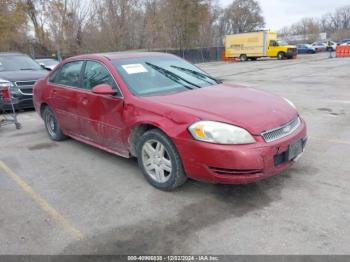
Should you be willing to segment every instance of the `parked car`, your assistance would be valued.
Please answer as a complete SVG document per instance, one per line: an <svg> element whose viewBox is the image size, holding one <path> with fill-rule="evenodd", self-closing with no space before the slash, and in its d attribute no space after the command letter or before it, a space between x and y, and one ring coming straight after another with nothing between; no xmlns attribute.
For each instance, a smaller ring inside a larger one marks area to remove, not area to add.
<svg viewBox="0 0 350 262"><path fill-rule="evenodd" d="M350 41L346 42L345 42L341 44L342 46L346 45L350 45Z"/></svg>
<svg viewBox="0 0 350 262"><path fill-rule="evenodd" d="M312 54L316 53L315 48L312 46L308 44L298 44L297 47L298 54Z"/></svg>
<svg viewBox="0 0 350 262"><path fill-rule="evenodd" d="M36 110L43 118L48 135L52 140L59 141L64 139L68 136L112 153L126 157L137 156L139 165L150 184L162 190L171 190L181 185L189 178L216 183L238 184L253 182L279 173L292 165L302 154L306 141L306 124L290 100L257 89L222 83L193 65L173 55L161 53L108 53L100 54L81 55L67 59L46 78L37 82L34 89L34 103Z"/></svg>
<svg viewBox="0 0 350 262"><path fill-rule="evenodd" d="M350 42L350 39L344 39L338 42L339 46L340 45L347 42Z"/></svg>
<svg viewBox="0 0 350 262"><path fill-rule="evenodd" d="M51 71L59 64L59 61L56 60L51 58L46 58L42 59L36 59L37 64L38 63L44 68Z"/></svg>
<svg viewBox="0 0 350 262"><path fill-rule="evenodd" d="M317 52L321 52L326 51L327 47L327 45L325 43L321 42L315 42L310 45L314 48L315 48L316 53Z"/></svg>
<svg viewBox="0 0 350 262"><path fill-rule="evenodd" d="M7 85L10 89L11 94L17 102L15 104L15 109L33 108L33 103L32 99L33 87L37 80L43 78L47 75L48 71L41 68L41 66L28 56L22 53L10 52L4 53L0 53L0 82L3 86ZM5 110L12 109L9 105L4 107Z"/></svg>

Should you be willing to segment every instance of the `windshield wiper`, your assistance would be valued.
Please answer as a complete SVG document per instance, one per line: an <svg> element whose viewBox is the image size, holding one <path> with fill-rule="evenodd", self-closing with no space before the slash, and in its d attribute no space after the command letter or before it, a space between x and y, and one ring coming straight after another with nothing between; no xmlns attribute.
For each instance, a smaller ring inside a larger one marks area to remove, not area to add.
<svg viewBox="0 0 350 262"><path fill-rule="evenodd" d="M38 69L34 68L20 68L20 70L24 70L22 71L27 70L34 71Z"/></svg>
<svg viewBox="0 0 350 262"><path fill-rule="evenodd" d="M145 64L146 64L167 77L176 82L181 84L180 80L195 87L200 88L202 87L189 81L174 73L168 70L153 64L148 62L145 62ZM182 85L186 88L189 89L194 89L186 85Z"/></svg>
<svg viewBox="0 0 350 262"><path fill-rule="evenodd" d="M203 80L208 83L212 84L212 83L206 80L204 80L205 78L210 79L217 83L218 84L222 83L222 81L208 75L197 71L181 67L173 65L170 66L181 71L190 73L191 74L202 80Z"/></svg>

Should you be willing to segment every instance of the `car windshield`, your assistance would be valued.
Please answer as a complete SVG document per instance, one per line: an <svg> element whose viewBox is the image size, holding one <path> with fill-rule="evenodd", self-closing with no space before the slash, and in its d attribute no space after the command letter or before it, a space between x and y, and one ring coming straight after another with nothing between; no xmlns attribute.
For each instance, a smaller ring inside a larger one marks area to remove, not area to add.
<svg viewBox="0 0 350 262"><path fill-rule="evenodd" d="M141 96L146 96L166 94L210 86L220 83L220 82L199 69L193 65L181 59L171 56L156 56L152 57L134 58L112 61L114 66L120 74L130 90L134 95Z"/></svg>
<svg viewBox="0 0 350 262"><path fill-rule="evenodd" d="M281 46L285 46L289 44L284 40L277 40L278 45Z"/></svg>
<svg viewBox="0 0 350 262"><path fill-rule="evenodd" d="M30 70L40 70L42 69L38 63L37 63L29 57L25 55L23 55L17 54L19 55L0 55L0 71L9 71Z"/></svg>

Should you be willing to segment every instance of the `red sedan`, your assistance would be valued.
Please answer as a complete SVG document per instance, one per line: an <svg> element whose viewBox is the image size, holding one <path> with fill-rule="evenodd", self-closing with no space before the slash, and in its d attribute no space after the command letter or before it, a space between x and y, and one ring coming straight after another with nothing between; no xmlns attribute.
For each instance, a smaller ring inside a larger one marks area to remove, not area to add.
<svg viewBox="0 0 350 262"><path fill-rule="evenodd" d="M306 141L306 124L290 101L275 95L251 88L226 84L212 77L193 65L173 55L158 53L108 53L77 56L67 59L44 79L37 82L34 89L34 104L37 112L42 116L49 136L56 141L64 140L67 136L124 157L136 157L146 179L154 186L163 190L170 190L182 185L188 178L216 183L239 184L253 182L276 174L289 167L302 154Z"/></svg>

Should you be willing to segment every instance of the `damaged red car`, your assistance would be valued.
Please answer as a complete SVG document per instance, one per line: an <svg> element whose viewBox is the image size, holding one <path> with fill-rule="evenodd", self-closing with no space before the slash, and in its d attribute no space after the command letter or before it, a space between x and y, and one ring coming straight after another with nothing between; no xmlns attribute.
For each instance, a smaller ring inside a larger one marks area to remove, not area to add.
<svg viewBox="0 0 350 262"><path fill-rule="evenodd" d="M195 66L175 56L161 53L106 53L100 54L81 55L67 59L44 79L36 82L34 90L34 103L36 110L43 118L49 137L55 141L59 141L69 137L124 157L137 157L139 165L149 183L162 190L171 190L181 185L189 178L214 183L237 184L254 182L279 173L292 165L302 155L306 142L306 124L292 103L287 99L256 89L223 83Z"/></svg>

